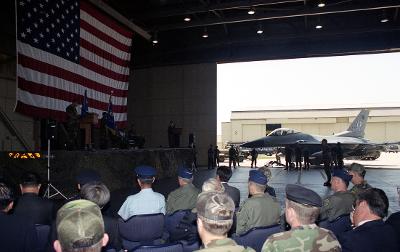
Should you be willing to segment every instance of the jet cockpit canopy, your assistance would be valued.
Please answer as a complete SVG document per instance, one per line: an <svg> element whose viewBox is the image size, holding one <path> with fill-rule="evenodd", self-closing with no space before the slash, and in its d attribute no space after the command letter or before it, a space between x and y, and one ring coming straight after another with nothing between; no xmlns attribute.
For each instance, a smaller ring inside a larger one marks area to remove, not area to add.
<svg viewBox="0 0 400 252"><path fill-rule="evenodd" d="M292 134L298 133L300 132L293 129L285 128L279 128L277 129L276 129L269 133L268 136L284 136Z"/></svg>

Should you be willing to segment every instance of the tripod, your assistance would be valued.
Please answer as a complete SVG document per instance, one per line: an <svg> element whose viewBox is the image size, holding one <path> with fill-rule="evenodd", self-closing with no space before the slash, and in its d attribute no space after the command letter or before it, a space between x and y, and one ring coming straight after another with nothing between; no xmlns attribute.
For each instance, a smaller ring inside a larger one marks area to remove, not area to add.
<svg viewBox="0 0 400 252"><path fill-rule="evenodd" d="M49 137L48 140L48 144L47 163L47 188L45 192L44 197L46 197L49 199L57 195L59 195L65 199L67 199L67 197L59 191L56 187L51 184L50 177L50 157L51 157L50 153L51 145L51 141ZM51 190L55 191L52 195Z"/></svg>

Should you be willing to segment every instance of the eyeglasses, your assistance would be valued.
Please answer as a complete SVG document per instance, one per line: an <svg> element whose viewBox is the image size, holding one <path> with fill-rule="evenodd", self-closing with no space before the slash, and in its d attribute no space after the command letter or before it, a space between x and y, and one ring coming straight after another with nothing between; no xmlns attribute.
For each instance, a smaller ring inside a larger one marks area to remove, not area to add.
<svg viewBox="0 0 400 252"><path fill-rule="evenodd" d="M352 206L352 212L354 212L357 207L358 206L360 202L359 201L355 201Z"/></svg>

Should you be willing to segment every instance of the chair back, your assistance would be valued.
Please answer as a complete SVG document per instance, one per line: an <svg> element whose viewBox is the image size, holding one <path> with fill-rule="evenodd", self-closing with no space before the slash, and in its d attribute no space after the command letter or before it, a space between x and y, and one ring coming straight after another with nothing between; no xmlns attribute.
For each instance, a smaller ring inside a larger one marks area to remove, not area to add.
<svg viewBox="0 0 400 252"><path fill-rule="evenodd" d="M178 227L181 221L184 217L190 210L178 210L171 214L166 215L165 218L165 230L169 232L172 237L173 235L173 233L177 232Z"/></svg>
<svg viewBox="0 0 400 252"><path fill-rule="evenodd" d="M182 244L178 243L173 243L171 244L166 244L150 246L141 246L129 251L142 252L183 252L183 249Z"/></svg>
<svg viewBox="0 0 400 252"><path fill-rule="evenodd" d="M251 247L252 248L258 252L261 251L263 245L267 238L271 235L277 233L281 231L281 228L279 224L278 224L266 227L256 227L251 229L245 233L237 236L232 237L232 239L236 241L237 244L247 247Z"/></svg>
<svg viewBox="0 0 400 252"><path fill-rule="evenodd" d="M49 242L50 238L50 225L45 225L37 224L35 225L38 241L38 251L45 251Z"/></svg>

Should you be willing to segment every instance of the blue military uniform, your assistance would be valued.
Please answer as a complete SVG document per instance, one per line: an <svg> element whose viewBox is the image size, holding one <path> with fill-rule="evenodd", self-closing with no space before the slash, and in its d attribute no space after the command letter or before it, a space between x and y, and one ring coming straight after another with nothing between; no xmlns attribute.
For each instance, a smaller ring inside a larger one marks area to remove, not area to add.
<svg viewBox="0 0 400 252"><path fill-rule="evenodd" d="M152 188L148 188L140 190L140 192L134 195L129 196L123 204L118 212L119 216L126 220L135 215L148 214L152 214L161 213L165 214L165 200L164 196L159 193L153 191ZM145 179L154 178L156 174L156 170L152 167L148 166L140 166L135 169L135 171L139 179Z"/></svg>

